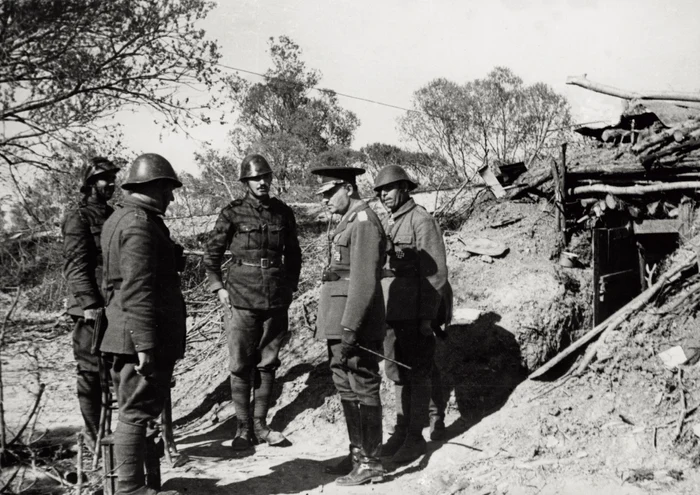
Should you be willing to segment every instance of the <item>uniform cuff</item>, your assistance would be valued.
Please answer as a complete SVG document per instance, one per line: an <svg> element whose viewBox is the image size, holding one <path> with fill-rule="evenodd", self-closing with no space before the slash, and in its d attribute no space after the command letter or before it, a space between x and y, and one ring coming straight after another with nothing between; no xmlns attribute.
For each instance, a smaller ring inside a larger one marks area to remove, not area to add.
<svg viewBox="0 0 700 495"><path fill-rule="evenodd" d="M95 307L100 307L103 305L102 298L93 294L82 294L75 297L76 300L83 310L97 308Z"/></svg>

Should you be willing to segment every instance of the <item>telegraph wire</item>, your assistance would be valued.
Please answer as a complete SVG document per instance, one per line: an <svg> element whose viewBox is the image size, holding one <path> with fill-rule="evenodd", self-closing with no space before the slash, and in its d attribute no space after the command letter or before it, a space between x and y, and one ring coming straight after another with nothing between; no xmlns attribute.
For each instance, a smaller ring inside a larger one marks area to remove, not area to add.
<svg viewBox="0 0 700 495"><path fill-rule="evenodd" d="M339 92L332 89L320 88L315 87L311 89L323 94L331 94L351 99L408 112L418 113L433 117L437 116L421 110L407 108L396 105L383 102L376 100ZM216 63L215 65L228 69L256 76L270 80L279 81L290 85L301 86L301 83L294 81L278 77L265 75L257 72L220 63ZM553 131L581 126L607 122L602 120L598 120L581 123L575 123L555 129Z"/></svg>

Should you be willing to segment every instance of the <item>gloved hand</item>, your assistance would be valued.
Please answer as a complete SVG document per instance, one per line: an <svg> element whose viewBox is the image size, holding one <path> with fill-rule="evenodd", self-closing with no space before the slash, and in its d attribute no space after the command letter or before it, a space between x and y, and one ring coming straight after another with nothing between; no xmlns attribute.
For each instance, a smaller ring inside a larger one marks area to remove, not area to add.
<svg viewBox="0 0 700 495"><path fill-rule="evenodd" d="M356 349L355 345L357 342L357 335L356 331L350 329L344 328L343 330L341 339L342 345L340 352L341 354L341 363L345 365L349 357L354 353Z"/></svg>
<svg viewBox="0 0 700 495"><path fill-rule="evenodd" d="M421 319L419 325L419 332L424 336L429 336L433 334L432 324L432 320L425 319Z"/></svg>
<svg viewBox="0 0 700 495"><path fill-rule="evenodd" d="M184 271L186 263L186 257L184 254L184 247L174 242L173 246L175 255L176 264L176 268L178 272Z"/></svg>

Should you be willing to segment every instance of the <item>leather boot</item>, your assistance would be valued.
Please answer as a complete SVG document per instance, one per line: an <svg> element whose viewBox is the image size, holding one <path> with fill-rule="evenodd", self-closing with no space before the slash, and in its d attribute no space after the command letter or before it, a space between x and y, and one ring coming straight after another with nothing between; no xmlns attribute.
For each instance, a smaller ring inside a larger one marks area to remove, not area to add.
<svg viewBox="0 0 700 495"><path fill-rule="evenodd" d="M79 369L77 377L77 391L80 409L85 425L85 432L87 435L91 449L94 447L99 428L101 409L101 385L99 372L83 371Z"/></svg>
<svg viewBox="0 0 700 495"><path fill-rule="evenodd" d="M360 404L361 430L362 443L361 441L360 461L348 475L341 477L336 480L337 484L343 486L351 486L360 485L369 482L373 483L382 481L385 473L384 469L379 458L379 454L381 449L382 433L382 410L381 406L369 406Z"/></svg>
<svg viewBox="0 0 700 495"><path fill-rule="evenodd" d="M408 424L408 418L410 411L410 387L406 387L402 385L396 384L395 387L396 419L396 423L394 431L387 441L382 447L381 456L392 456L396 453L403 443L407 434Z"/></svg>
<svg viewBox="0 0 700 495"><path fill-rule="evenodd" d="M253 391L254 397L254 422L253 420L254 433L258 443L265 442L271 445L279 445L287 441L283 434L272 429L266 424L266 419L272 395L272 391L274 382L274 372L266 370L256 370L256 375L259 376L259 381L255 379L255 387Z"/></svg>
<svg viewBox="0 0 700 495"><path fill-rule="evenodd" d="M118 422L114 435L114 452L117 475L117 490L115 495L129 495L148 492L145 483L144 463L146 448L146 427Z"/></svg>
<svg viewBox="0 0 700 495"><path fill-rule="evenodd" d="M349 448L350 453L338 463L332 466L327 466L324 471L329 474L348 475L359 462L361 447L362 436L361 431L361 421L359 403L350 401L341 401L347 426L350 443Z"/></svg>
<svg viewBox="0 0 700 495"><path fill-rule="evenodd" d="M404 442L397 452L392 456L392 462L399 464L408 463L414 461L427 452L427 445L425 440L422 435L422 430L429 412L430 390L430 380L429 376L412 376L410 387L410 410L408 431Z"/></svg>
<svg viewBox="0 0 700 495"><path fill-rule="evenodd" d="M235 450L244 450L252 447L252 437L249 413L251 384L249 376L242 376L231 374L230 380L232 401L236 410L237 427L231 447Z"/></svg>

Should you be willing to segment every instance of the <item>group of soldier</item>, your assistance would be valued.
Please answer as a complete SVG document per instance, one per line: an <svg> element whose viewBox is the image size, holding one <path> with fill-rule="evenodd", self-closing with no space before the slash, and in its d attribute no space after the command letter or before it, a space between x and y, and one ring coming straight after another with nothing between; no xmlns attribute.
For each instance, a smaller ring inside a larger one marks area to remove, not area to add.
<svg viewBox="0 0 700 495"><path fill-rule="evenodd" d="M329 260L323 273L315 337L326 340L333 381L340 397L350 443L348 455L325 471L337 475L337 484L349 486L382 480L385 472L380 457L390 456L394 463L409 463L427 452L422 430L430 420L431 439L438 440L444 431L445 402L434 362L435 336L449 319L451 299L442 234L436 220L410 197L417 185L400 166L388 165L375 176L374 190L389 214L383 222L358 193L357 178L365 169L350 167L323 167L310 170L321 178L318 193L329 213L341 218L329 237ZM122 186L124 197L115 212L107 203L114 193L118 168L107 158L93 158L85 170L81 203L66 214L63 226L66 276L71 293L69 313L74 320L74 352L78 367L78 397L87 435L94 441L98 435L101 401L100 366L108 370L118 403L118 419L113 438L118 495L150 495L159 493L145 485L144 462L147 426L162 412L168 396L175 362L185 354L186 311L178 277L184 266L183 248L172 240L162 217L173 198L173 190L182 186L169 161L157 154L143 154L134 161ZM210 289L221 303L228 346L231 394L236 412L236 429L230 447L240 451L262 442L278 447L290 442L266 423L280 351L288 329L288 309L299 282L302 259L294 213L288 205L269 194L274 173L263 156L254 154L242 160L239 178L247 192L221 210L203 256ZM383 355L385 375L395 383L397 416L393 433L383 445L379 362ZM232 256L224 278L222 267L227 249ZM103 313L106 325L94 325Z"/></svg>

